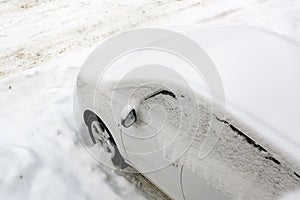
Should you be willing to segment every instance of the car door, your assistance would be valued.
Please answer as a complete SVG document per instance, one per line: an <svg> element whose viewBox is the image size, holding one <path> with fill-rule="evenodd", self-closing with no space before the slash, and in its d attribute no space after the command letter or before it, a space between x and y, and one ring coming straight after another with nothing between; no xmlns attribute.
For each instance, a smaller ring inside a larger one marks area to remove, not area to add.
<svg viewBox="0 0 300 200"><path fill-rule="evenodd" d="M183 167L182 170L182 187L183 193L185 200L211 200L209 199L216 200L225 200L229 198L225 196L212 185L208 184L205 180L201 179L197 174L187 167Z"/></svg>
<svg viewBox="0 0 300 200"><path fill-rule="evenodd" d="M179 200L183 199L182 194L180 180L180 167L175 161L173 163L166 158L161 149L155 152L152 150L156 147L155 142L150 140L148 141L142 141L135 138L129 136L122 132L123 143L125 147L126 153L131 164L131 165L148 178L157 186L171 197ZM136 133L139 134L139 131L143 131L143 128L137 128ZM135 153L141 151L143 148L143 152L139 153Z"/></svg>

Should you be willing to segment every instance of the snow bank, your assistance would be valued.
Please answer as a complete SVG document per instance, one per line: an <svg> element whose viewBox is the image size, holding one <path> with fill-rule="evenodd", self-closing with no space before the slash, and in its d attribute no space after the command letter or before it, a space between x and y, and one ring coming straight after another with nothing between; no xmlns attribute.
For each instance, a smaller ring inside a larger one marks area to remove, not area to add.
<svg viewBox="0 0 300 200"><path fill-rule="evenodd" d="M124 199L146 199L139 191L122 176L116 175L113 171L104 168L88 154L82 146L76 132L73 117L73 105L72 101L75 78L78 71L77 63L88 54L90 50L84 50L74 54L66 55L64 58L44 64L42 68L30 70L15 76L1 81L0 101L1 105L0 150L1 181L0 194L0 199Z"/></svg>

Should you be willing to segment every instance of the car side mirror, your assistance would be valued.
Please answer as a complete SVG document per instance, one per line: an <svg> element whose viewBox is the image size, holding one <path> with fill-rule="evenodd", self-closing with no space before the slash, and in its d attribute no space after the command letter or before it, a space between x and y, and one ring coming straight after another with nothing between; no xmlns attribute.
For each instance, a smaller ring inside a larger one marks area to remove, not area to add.
<svg viewBox="0 0 300 200"><path fill-rule="evenodd" d="M124 128L129 128L131 126L136 122L137 118L136 109L130 105L128 105L124 107L121 113L121 122L122 126L126 127Z"/></svg>

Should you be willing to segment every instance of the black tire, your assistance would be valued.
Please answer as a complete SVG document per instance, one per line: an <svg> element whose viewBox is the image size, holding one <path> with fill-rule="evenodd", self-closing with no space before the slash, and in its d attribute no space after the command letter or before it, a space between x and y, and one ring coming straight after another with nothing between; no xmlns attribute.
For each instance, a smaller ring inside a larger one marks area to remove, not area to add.
<svg viewBox="0 0 300 200"><path fill-rule="evenodd" d="M93 113L89 113L89 114L87 117L85 113L85 122L88 128L89 133L92 140L95 145L96 143L96 141L93 135L92 130L92 123L95 121L99 122L102 130L107 132L109 135L110 136L109 139L112 144L115 151L114 155L111 159L113 164L117 167L121 169L124 169L128 167L129 166L125 161L120 153L116 144L109 130L99 117Z"/></svg>

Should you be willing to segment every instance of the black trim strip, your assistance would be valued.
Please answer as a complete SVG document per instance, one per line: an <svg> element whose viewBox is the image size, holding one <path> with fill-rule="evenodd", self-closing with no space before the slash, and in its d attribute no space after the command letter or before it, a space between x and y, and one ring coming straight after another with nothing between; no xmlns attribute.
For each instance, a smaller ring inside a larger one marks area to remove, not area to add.
<svg viewBox="0 0 300 200"><path fill-rule="evenodd" d="M151 95L144 98L144 100L147 100L156 96L160 94L167 95L171 96L172 98L177 99L175 94L173 92L166 90L160 90L156 92Z"/></svg>

